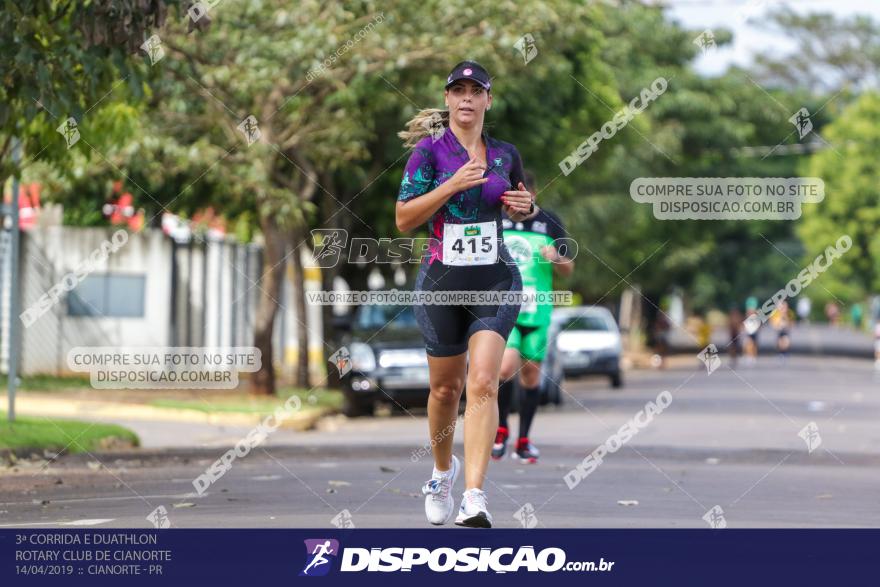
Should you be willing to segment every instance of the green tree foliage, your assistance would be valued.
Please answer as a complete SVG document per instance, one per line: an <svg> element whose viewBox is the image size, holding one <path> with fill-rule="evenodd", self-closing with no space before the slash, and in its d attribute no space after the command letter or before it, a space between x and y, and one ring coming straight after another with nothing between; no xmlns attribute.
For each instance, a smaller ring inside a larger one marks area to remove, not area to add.
<svg viewBox="0 0 880 587"><path fill-rule="evenodd" d="M654 218L650 206L633 202L629 196L629 184L638 177L794 176L797 156L753 156L742 148L797 142L788 119L802 104L814 105L779 89L763 89L750 80L747 72L734 70L720 77L708 78L695 74L691 65L700 48L693 41L702 31L690 31L671 21L662 9L629 2L608 11L602 29L605 39L601 59L613 69L625 103L659 75L669 80L668 90L612 139L601 144L607 160L591 158L570 176L552 186L549 201L564 210L573 234L582 245L579 259L581 267L572 280L575 288L591 301L615 302L618 291L629 284L639 285L654 302L676 285L689 293L692 304L699 309L739 303L760 284L770 289L786 271L787 259L774 250L769 240L797 259L799 252L792 250L792 223L786 222L661 221ZM731 40L730 33L719 29L713 34L719 48ZM605 107L607 121L613 109Z"/></svg>
<svg viewBox="0 0 880 587"><path fill-rule="evenodd" d="M824 302L835 296L845 302L856 302L880 290L880 234L877 229L880 222L880 174L875 159L880 149L880 96L876 93L866 93L842 113L840 117L826 127L825 138L836 147L824 150L812 156L806 168L808 175L824 179L826 196L821 203L807 207L798 231L806 249L805 263L810 262L845 234L852 238L852 249L836 260L810 289L809 296Z"/></svg>
<svg viewBox="0 0 880 587"><path fill-rule="evenodd" d="M831 13L823 12L800 14L788 8L773 10L764 25L774 32L788 37L796 43L794 49L782 55L771 53L757 53L755 67L757 77L768 82L833 94L843 88L864 89L877 89L880 82L880 24L868 16L862 15L840 18Z"/></svg>
<svg viewBox="0 0 880 587"><path fill-rule="evenodd" d="M130 106L109 95L115 90L130 100L142 97L145 68L142 57L132 58L152 30L164 22L168 4L177 4L160 0L93 0L89 2L64 2L57 0L3 0L0 6L0 76L0 181L19 171L10 158L13 136L21 141L23 148L22 167L36 160L51 162L62 170L71 160L66 141L55 129L71 116L76 120L83 140L73 146L73 150L89 155L93 148L102 151L121 141L128 132L135 113Z"/></svg>

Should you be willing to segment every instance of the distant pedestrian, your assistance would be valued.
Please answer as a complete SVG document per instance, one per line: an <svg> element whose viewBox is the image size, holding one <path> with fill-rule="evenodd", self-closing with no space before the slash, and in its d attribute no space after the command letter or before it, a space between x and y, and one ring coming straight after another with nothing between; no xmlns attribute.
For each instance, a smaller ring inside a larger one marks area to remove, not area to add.
<svg viewBox="0 0 880 587"><path fill-rule="evenodd" d="M787 356L790 345L790 329L791 323L790 310L787 302L783 300L777 306L771 315L769 320L771 325L777 333L777 350L779 354L783 359Z"/></svg>
<svg viewBox="0 0 880 587"><path fill-rule="evenodd" d="M652 365L657 368L665 368L666 358L669 351L671 323L666 313L660 309L655 319L653 331L654 345L655 353L652 358Z"/></svg>
<svg viewBox="0 0 880 587"><path fill-rule="evenodd" d="M735 307L730 309L728 316L728 331L729 335L728 352L731 362L731 367L735 369L741 345L740 337L742 333L743 325L743 314Z"/></svg>
<svg viewBox="0 0 880 587"><path fill-rule="evenodd" d="M706 347L710 344L712 328L708 318L708 314L697 317L699 321L697 329L698 340L698 344L701 349Z"/></svg>
<svg viewBox="0 0 880 587"><path fill-rule="evenodd" d="M874 325L874 339L875 361L875 370L880 370L880 320Z"/></svg>
<svg viewBox="0 0 880 587"><path fill-rule="evenodd" d="M837 327L839 323L840 311L839 306L833 301L828 301L825 306L825 311L826 317L830 325L834 327Z"/></svg>
<svg viewBox="0 0 880 587"><path fill-rule="evenodd" d="M850 315L852 323L856 330L862 330L863 312L861 304L857 303L851 307Z"/></svg>
<svg viewBox="0 0 880 587"><path fill-rule="evenodd" d="M746 301L746 317L743 323L743 329L747 335L744 341L744 363L748 365L755 364L758 356L758 335L762 323L757 312L758 301L756 297L750 296Z"/></svg>
<svg viewBox="0 0 880 587"><path fill-rule="evenodd" d="M798 299L796 307L797 314L799 322L808 323L810 315L811 307L811 301L807 296L803 296Z"/></svg>

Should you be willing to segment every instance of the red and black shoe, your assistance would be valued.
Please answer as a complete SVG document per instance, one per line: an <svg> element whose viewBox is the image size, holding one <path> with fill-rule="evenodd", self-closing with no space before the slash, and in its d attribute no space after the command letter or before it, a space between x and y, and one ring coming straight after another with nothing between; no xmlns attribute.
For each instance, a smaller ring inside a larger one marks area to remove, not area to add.
<svg viewBox="0 0 880 587"><path fill-rule="evenodd" d="M536 464L540 454L537 448L533 445L531 443L528 438L519 438L517 442L514 457L519 459L522 463Z"/></svg>
<svg viewBox="0 0 880 587"><path fill-rule="evenodd" d="M502 459L506 451L506 445L509 435L508 428L501 426L499 426L493 446L491 455L493 459L497 460Z"/></svg>

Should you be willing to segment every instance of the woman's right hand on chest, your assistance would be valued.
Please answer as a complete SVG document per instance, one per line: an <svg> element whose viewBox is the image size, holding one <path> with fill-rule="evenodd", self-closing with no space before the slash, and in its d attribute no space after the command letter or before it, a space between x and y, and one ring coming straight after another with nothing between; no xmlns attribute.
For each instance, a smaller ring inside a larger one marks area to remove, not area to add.
<svg viewBox="0 0 880 587"><path fill-rule="evenodd" d="M470 160L457 170L453 176L447 181L454 190L455 194L469 189L475 186L483 184L487 182L488 178L483 177L486 167L476 157L472 157Z"/></svg>

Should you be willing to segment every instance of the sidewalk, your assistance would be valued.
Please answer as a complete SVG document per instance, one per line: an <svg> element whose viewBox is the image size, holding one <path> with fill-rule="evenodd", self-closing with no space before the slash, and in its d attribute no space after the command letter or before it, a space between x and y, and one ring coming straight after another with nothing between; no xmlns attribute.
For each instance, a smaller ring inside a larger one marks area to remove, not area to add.
<svg viewBox="0 0 880 587"><path fill-rule="evenodd" d="M147 401L106 400L83 397L84 393L68 392L41 393L35 392L19 392L16 397L16 413L26 416L69 418L90 421L100 421L127 422L131 421L203 424L213 426L246 427L256 426L266 418L266 413L225 412L150 405ZM304 405L301 409L280 422L282 428L298 431L308 430L314 427L317 421L331 410ZM5 396L0 403L0 411L8 411L8 401ZM279 397L279 406L283 401Z"/></svg>

